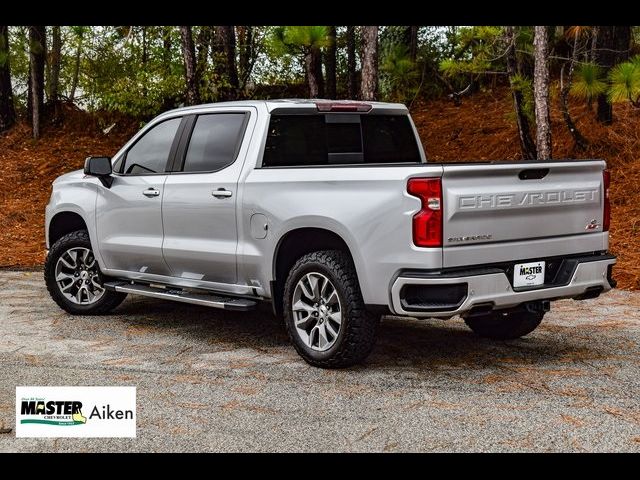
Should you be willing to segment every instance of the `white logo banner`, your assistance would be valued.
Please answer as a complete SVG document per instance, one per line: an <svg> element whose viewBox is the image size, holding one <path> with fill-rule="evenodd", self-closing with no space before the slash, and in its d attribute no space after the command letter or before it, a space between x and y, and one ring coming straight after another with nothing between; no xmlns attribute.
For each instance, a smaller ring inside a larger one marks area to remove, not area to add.
<svg viewBox="0 0 640 480"><path fill-rule="evenodd" d="M91 386L73 387L69 386L51 387L24 386L16 388L16 437L136 437L136 387L97 387Z"/></svg>

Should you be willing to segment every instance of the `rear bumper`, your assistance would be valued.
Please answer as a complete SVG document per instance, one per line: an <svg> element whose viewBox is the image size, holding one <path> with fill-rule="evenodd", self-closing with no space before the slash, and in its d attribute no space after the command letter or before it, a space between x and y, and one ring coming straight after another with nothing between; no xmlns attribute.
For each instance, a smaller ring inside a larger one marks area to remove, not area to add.
<svg viewBox="0 0 640 480"><path fill-rule="evenodd" d="M394 314L416 317L448 317L469 312L475 309L498 309L514 307L523 303L540 300L552 300L564 298L591 298L616 286L611 276L611 266L616 263L616 257L605 254L580 257L565 260L553 283L531 289L514 289L505 270L493 267L476 268L468 271L448 272L413 272L401 273L391 285L391 307ZM416 292L426 292L424 301L416 301Z"/></svg>

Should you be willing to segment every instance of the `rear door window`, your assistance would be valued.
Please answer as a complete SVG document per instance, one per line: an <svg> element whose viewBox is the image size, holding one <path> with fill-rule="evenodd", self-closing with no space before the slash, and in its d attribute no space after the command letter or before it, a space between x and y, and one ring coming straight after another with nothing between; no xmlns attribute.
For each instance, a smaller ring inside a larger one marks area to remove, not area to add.
<svg viewBox="0 0 640 480"><path fill-rule="evenodd" d="M221 113L219 114L206 114L198 116L193 130L187 151L183 168L183 172L211 172L221 170L234 162L243 136L246 113Z"/></svg>

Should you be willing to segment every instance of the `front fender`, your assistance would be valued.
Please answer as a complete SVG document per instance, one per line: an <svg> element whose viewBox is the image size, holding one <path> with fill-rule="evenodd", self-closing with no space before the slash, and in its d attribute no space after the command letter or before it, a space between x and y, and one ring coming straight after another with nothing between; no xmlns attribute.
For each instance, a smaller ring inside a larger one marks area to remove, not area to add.
<svg viewBox="0 0 640 480"><path fill-rule="evenodd" d="M65 182L58 184L54 184L51 196L48 204L45 209L45 236L47 249L51 248L49 236L51 222L58 213L69 212L79 215L83 220L87 227L93 251L101 269L105 267L98 247L96 228L96 208L98 180L93 178L87 178L76 182Z"/></svg>

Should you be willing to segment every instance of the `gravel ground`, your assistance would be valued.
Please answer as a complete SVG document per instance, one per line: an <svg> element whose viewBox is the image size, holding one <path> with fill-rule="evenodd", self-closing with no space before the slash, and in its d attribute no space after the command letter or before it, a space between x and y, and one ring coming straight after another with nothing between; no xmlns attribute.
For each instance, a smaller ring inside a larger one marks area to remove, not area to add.
<svg viewBox="0 0 640 480"><path fill-rule="evenodd" d="M312 368L302 361L288 343L284 330L265 313L241 314L132 296L109 317L73 317L61 311L50 299L43 284L41 272L0 272L0 426L15 428L15 385L137 385L138 431L137 439L16 439L14 433L0 434L0 451L580 451L640 451L640 314L640 292L613 291L596 300L556 302L540 328L523 340L496 343L475 337L459 319L423 321L388 317L383 320L377 345L366 364L349 370L329 371Z"/></svg>

